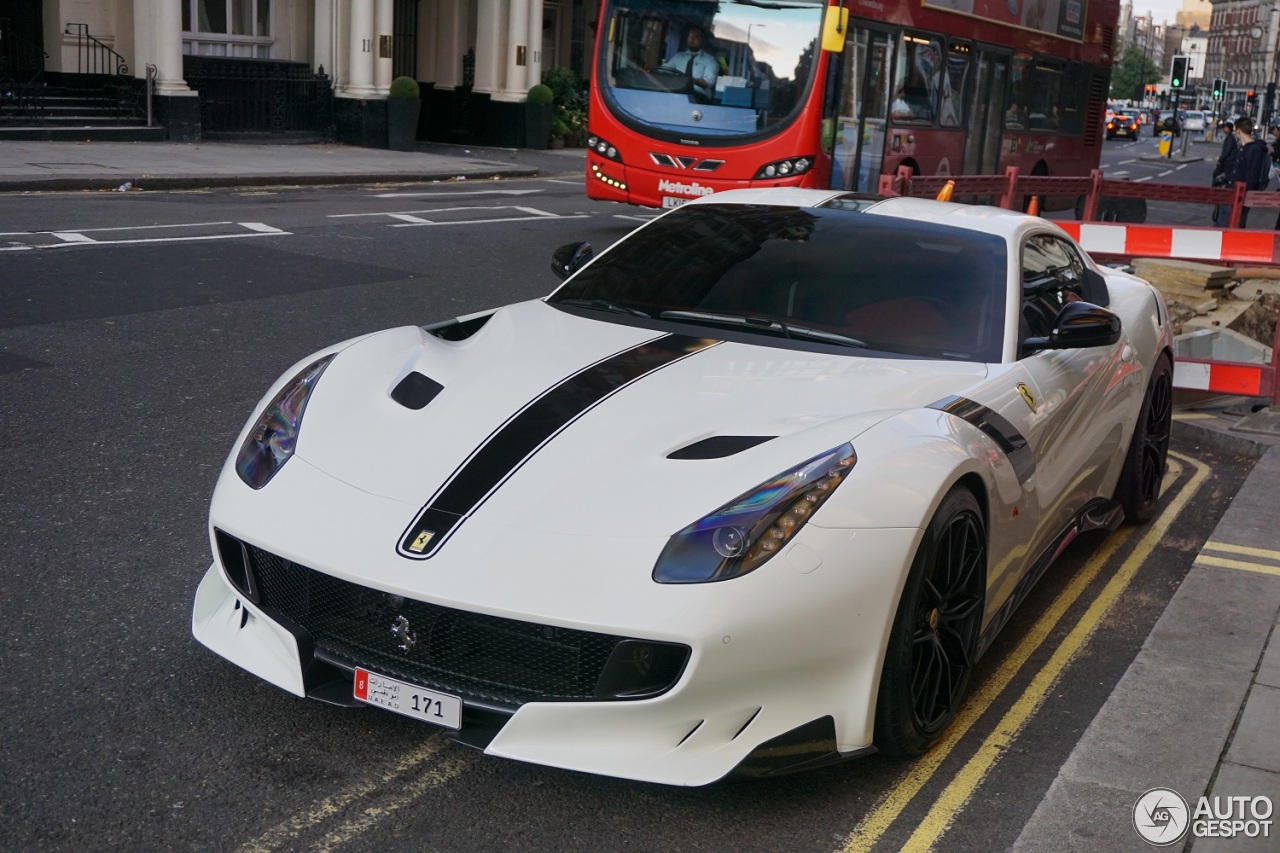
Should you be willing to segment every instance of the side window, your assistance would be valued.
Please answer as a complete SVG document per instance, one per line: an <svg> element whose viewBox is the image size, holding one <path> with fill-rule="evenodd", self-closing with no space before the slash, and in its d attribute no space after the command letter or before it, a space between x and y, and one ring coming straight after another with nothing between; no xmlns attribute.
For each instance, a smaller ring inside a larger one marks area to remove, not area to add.
<svg viewBox="0 0 1280 853"><path fill-rule="evenodd" d="M948 70L945 66L946 58L939 40L907 34L902 37L890 118L899 123L933 123L939 99L937 94Z"/></svg>
<svg viewBox="0 0 1280 853"><path fill-rule="evenodd" d="M1048 335L1058 314L1066 303L1081 299L1080 289L1084 279L1084 264L1077 252L1068 243L1053 235L1034 235L1025 242L1022 251L1022 332L1024 336L1044 336Z"/></svg>

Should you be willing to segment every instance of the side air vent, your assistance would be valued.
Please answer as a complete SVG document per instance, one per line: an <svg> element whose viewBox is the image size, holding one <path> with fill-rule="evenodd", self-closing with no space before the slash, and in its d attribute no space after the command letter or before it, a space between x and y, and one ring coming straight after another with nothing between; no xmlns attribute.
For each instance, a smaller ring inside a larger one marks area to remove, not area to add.
<svg viewBox="0 0 1280 853"><path fill-rule="evenodd" d="M703 160L693 167L693 171L712 172L724 165L725 161L721 160Z"/></svg>
<svg viewBox="0 0 1280 853"><path fill-rule="evenodd" d="M714 436L683 447L669 454L667 458L678 460L695 460L716 459L731 456L775 438L777 436Z"/></svg>
<svg viewBox="0 0 1280 853"><path fill-rule="evenodd" d="M1100 39L1102 52L1106 58L1112 58L1115 49L1116 29L1113 25L1104 24L1101 28L1101 37Z"/></svg>
<svg viewBox="0 0 1280 853"><path fill-rule="evenodd" d="M408 374L399 382L391 392L392 399L409 409L420 410L433 400L444 388L441 384L416 371Z"/></svg>
<svg viewBox="0 0 1280 853"><path fill-rule="evenodd" d="M1105 107L1109 79L1107 73L1095 73L1090 79L1087 99L1083 143L1085 147L1099 147L1102 137L1103 111Z"/></svg>

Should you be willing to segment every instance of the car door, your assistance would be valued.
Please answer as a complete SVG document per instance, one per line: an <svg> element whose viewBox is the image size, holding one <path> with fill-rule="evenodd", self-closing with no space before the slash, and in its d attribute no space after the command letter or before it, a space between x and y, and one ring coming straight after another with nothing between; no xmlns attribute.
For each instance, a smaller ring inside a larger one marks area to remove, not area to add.
<svg viewBox="0 0 1280 853"><path fill-rule="evenodd" d="M1014 362L997 367L984 391L991 398L978 401L999 414L1025 443L1030 456L1022 465L1024 497L1020 512L1028 514L1032 523L1023 527L1023 565L1010 567L1006 577L992 579L996 584L994 602L1009 594L1027 568L1093 497L1099 497L1112 464L1123 451L1125 406L1114 405L1111 399L1126 372L1127 334L1124 330L1116 345L1068 350L1038 350L1022 352ZM1074 244L1056 234L1044 233L1028 236L1020 246L1018 262L1022 280L1021 328L1018 339L1047 336L1060 309L1069 302L1081 300L1085 264Z"/></svg>

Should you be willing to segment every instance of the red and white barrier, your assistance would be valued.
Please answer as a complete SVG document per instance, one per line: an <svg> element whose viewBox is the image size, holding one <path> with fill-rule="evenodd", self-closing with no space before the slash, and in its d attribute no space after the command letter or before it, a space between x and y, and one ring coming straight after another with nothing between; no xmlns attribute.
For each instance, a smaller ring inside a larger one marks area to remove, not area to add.
<svg viewBox="0 0 1280 853"><path fill-rule="evenodd" d="M1280 233L1271 231L1127 224L1073 222L1057 222L1090 254L1131 257L1175 258L1223 263L1241 263L1280 264Z"/></svg>

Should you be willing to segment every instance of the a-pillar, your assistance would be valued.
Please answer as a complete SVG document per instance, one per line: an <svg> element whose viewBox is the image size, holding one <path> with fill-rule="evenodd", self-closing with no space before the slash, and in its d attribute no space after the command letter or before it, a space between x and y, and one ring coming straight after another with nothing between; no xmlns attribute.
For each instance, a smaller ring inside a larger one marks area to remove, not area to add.
<svg viewBox="0 0 1280 853"><path fill-rule="evenodd" d="M186 85L183 67L181 6L176 3L155 3L150 0L134 0L134 75L146 79L148 63L156 67L155 100L153 104L157 121L166 128L172 141L194 141L200 138L199 100L197 94Z"/></svg>

